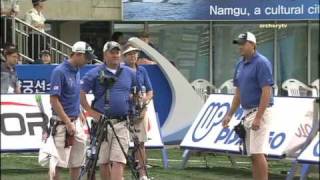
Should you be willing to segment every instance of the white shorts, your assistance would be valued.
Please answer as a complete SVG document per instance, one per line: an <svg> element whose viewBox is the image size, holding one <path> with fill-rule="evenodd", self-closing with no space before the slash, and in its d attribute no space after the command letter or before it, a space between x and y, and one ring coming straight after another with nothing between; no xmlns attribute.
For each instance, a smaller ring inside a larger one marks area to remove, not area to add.
<svg viewBox="0 0 320 180"><path fill-rule="evenodd" d="M270 129L271 120L272 108L270 107L266 109L264 113L260 124L260 128L257 130L252 130L251 126L254 119L258 111L256 111L252 113L245 118L244 123L244 124L246 131L245 143L246 147L247 155L251 157L251 154L266 154L268 153L269 145L269 136L270 132L269 127ZM251 111L254 109L248 109L250 110L245 110L245 115Z"/></svg>
<svg viewBox="0 0 320 180"><path fill-rule="evenodd" d="M56 133L54 137L54 140L58 154L59 157L57 166L67 168L80 167L83 165L85 158L85 143L86 137L84 132L83 125L79 118L78 119L74 121L76 130L74 137L75 139L74 143L71 147L67 148L65 148L66 126L64 125L58 125L56 129Z"/></svg>

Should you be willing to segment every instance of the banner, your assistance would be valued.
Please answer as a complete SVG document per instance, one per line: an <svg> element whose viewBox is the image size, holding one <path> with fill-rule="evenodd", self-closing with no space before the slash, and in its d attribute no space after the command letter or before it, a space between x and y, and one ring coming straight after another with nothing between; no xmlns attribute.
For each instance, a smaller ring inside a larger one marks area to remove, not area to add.
<svg viewBox="0 0 320 180"><path fill-rule="evenodd" d="M270 20L274 20L278 21L283 20L319 20L320 8L318 0L240 0L173 0L147 0L141 0L140 2L128 1L123 3L123 8L124 20L171 20L228 20L232 21L255 20L261 20L265 21Z"/></svg>
<svg viewBox="0 0 320 180"><path fill-rule="evenodd" d="M320 146L319 131L315 137L314 137L312 141L301 153L298 157L297 160L302 163L314 163L318 164L319 163L320 155Z"/></svg>
<svg viewBox="0 0 320 180"><path fill-rule="evenodd" d="M20 151L36 151L39 149L41 141L42 127L47 125L52 114L50 102L48 93L41 95L45 113L41 114L35 99L35 95L31 94L27 95L21 95L10 94L6 95L1 95L1 152ZM148 114L149 118L148 123L148 141L146 144L146 148L156 148L163 147L163 145L160 134L155 111L154 112L153 102L150 102L148 106ZM94 97L91 95L86 95L89 101Z"/></svg>
<svg viewBox="0 0 320 180"><path fill-rule="evenodd" d="M240 140L236 133L233 131L233 127L239 123L244 114L243 109L239 108L236 112L229 124L229 128L223 128L222 125L223 118L230 109L233 95L226 95L212 94L209 98L201 110L198 115L181 144L181 147L196 149L203 149L227 152L240 153L239 148ZM269 156L282 157L290 153L292 147L301 147L305 141L306 137L302 136L298 136L299 127L301 123L306 124L311 127L313 126L313 105L314 99L312 98L275 97L274 102L275 105L272 108L272 120L270 130L270 135L269 142L270 146L268 152Z"/></svg>
<svg viewBox="0 0 320 180"><path fill-rule="evenodd" d="M48 93L50 89L50 81L51 73L57 65L31 64L33 65L17 65L16 68L19 81L21 85L22 93L26 94L35 93ZM157 65L143 65L146 69L148 73L154 92L154 106L158 115L160 123L160 128L164 124L168 116L172 102L172 93L170 87L166 78L160 69ZM95 67L95 65L86 65L80 69L80 75L82 79L83 75L91 69Z"/></svg>

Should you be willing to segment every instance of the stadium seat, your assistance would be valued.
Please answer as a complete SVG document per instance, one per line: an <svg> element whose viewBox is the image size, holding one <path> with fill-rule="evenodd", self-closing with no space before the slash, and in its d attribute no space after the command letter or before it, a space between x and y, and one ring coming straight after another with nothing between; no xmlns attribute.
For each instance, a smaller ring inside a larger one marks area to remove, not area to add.
<svg viewBox="0 0 320 180"><path fill-rule="evenodd" d="M313 92L313 88L295 79L288 79L282 83L282 89L286 90L288 92L288 96L300 96L304 97L308 96L308 92ZM312 93L312 96L314 96L314 93Z"/></svg>
<svg viewBox="0 0 320 180"><path fill-rule="evenodd" d="M312 88L313 88L312 95L314 97L319 97L319 89L320 91L319 86L319 79L314 80L311 84Z"/></svg>
<svg viewBox="0 0 320 180"><path fill-rule="evenodd" d="M274 83L273 88L274 96L278 96L278 93L279 89L276 83L275 85Z"/></svg>
<svg viewBox="0 0 320 180"><path fill-rule="evenodd" d="M220 93L224 90L222 89L226 89L226 93L230 94L234 94L235 93L235 89L236 89L233 84L233 79L230 79L226 81L218 88L218 93Z"/></svg>
<svg viewBox="0 0 320 180"><path fill-rule="evenodd" d="M194 80L191 84L194 89L199 96L201 97L204 102L205 102L208 97L211 94L209 93L215 92L216 87L206 80L204 79L197 79L195 80Z"/></svg>

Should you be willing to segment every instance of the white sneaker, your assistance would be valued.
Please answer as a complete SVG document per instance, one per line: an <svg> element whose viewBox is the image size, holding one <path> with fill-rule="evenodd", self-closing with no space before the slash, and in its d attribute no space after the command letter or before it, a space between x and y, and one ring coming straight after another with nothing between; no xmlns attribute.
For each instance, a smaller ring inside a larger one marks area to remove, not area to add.
<svg viewBox="0 0 320 180"><path fill-rule="evenodd" d="M140 179L138 180L150 180L147 176L144 176L140 177Z"/></svg>

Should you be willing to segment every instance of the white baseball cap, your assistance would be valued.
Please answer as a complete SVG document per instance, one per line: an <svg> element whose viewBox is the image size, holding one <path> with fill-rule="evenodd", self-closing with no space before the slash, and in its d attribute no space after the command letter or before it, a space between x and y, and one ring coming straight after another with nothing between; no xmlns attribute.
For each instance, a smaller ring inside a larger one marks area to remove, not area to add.
<svg viewBox="0 0 320 180"><path fill-rule="evenodd" d="M133 46L129 46L123 53L123 55L124 55L130 52L135 51L137 52L141 50L140 49L132 47Z"/></svg>
<svg viewBox="0 0 320 180"><path fill-rule="evenodd" d="M243 33L239 34L238 38L233 40L233 44L242 44L246 42L247 41L251 42L255 44L256 44L256 38L254 34L250 32L245 32L247 33Z"/></svg>
<svg viewBox="0 0 320 180"><path fill-rule="evenodd" d="M72 47L72 52L81 53L87 54L86 55L89 61L90 60L98 58L94 55L94 51L89 44L83 41L79 41L75 43Z"/></svg>
<svg viewBox="0 0 320 180"><path fill-rule="evenodd" d="M106 42L103 48L103 52L110 51L116 48L116 50L117 48L120 52L121 48L120 44L114 41L110 41Z"/></svg>

